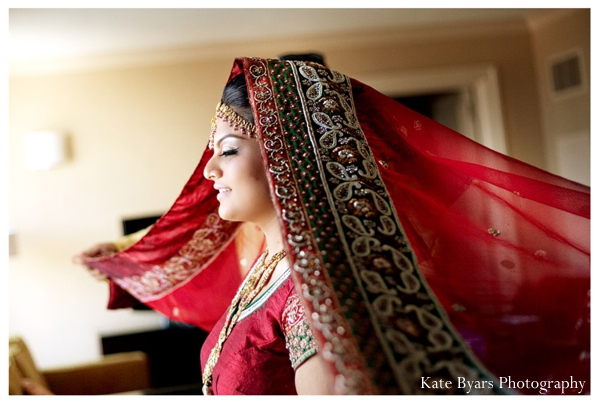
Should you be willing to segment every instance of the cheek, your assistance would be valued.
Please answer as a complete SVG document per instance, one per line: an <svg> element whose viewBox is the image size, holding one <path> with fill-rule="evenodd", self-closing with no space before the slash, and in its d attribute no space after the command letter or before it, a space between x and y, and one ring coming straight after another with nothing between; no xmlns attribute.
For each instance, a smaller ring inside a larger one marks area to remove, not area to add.
<svg viewBox="0 0 600 402"><path fill-rule="evenodd" d="M266 173L261 166L260 169L257 169L252 172L249 178L252 183L253 188L256 190L257 195L266 195L268 196L270 192L269 185Z"/></svg>
<svg viewBox="0 0 600 402"><path fill-rule="evenodd" d="M269 191L267 173L261 157L259 151L255 150L253 157L252 157L246 167L248 174L248 179L252 181L253 184L261 188L261 191Z"/></svg>
<svg viewBox="0 0 600 402"><path fill-rule="evenodd" d="M267 211L273 204L271 198L266 168L263 162L258 142L250 144L252 147L248 149L249 153L244 155L243 166L238 167L242 170L238 170L239 175L238 178L240 185L244 187L245 198L252 200L252 205L247 207L257 211ZM240 158L240 162L243 160Z"/></svg>

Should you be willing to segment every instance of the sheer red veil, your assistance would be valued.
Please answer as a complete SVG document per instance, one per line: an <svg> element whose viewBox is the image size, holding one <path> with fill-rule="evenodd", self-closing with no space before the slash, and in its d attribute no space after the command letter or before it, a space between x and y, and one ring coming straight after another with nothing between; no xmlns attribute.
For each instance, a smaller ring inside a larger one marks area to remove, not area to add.
<svg viewBox="0 0 600 402"><path fill-rule="evenodd" d="M231 75L244 74L265 163L298 293L302 298L323 355L337 379L339 393L503 393L508 392L541 393L540 381L585 381L584 394L590 390L590 189L494 152L441 125L406 108L364 84L315 63L245 58L236 59ZM169 317L209 330L226 309L247 270L262 250L262 234L253 226L221 220L216 213L218 204L212 183L203 177L203 168L214 151L206 148L198 166L173 206L137 244L109 258L86 260L111 278L110 308L129 307L135 298ZM432 389L421 378L451 380L451 389ZM480 385L475 389L460 388L459 377ZM537 386L519 387L517 381L537 382ZM550 384L548 393L562 393ZM561 391L578 393L582 388Z"/></svg>

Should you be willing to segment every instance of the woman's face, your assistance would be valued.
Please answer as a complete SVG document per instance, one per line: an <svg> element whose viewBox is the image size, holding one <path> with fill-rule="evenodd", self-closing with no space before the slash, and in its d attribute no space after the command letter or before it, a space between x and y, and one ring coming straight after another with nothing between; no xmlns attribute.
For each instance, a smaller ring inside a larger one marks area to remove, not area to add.
<svg viewBox="0 0 600 402"><path fill-rule="evenodd" d="M214 154L205 166L204 175L207 179L214 181L214 188L220 193L216 196L220 204L218 212L221 218L226 220L251 222L261 226L272 220L275 214L275 209L270 196L268 181L262 159L259 142L253 138L249 138L240 131L231 127L229 123L217 117L214 139Z"/></svg>

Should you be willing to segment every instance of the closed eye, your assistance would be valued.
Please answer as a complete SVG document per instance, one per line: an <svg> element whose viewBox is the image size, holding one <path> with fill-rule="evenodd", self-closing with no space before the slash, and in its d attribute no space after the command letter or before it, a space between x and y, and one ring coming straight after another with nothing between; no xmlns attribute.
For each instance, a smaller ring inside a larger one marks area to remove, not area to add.
<svg viewBox="0 0 600 402"><path fill-rule="evenodd" d="M225 150L219 155L222 156L229 156L237 154L238 150L239 149L235 148L233 149Z"/></svg>

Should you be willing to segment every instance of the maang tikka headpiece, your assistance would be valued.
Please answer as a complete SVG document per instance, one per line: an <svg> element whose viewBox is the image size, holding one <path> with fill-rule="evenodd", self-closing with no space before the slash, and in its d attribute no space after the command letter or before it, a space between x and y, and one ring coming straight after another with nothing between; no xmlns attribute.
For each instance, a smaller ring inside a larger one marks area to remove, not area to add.
<svg viewBox="0 0 600 402"><path fill-rule="evenodd" d="M241 116L229 106L225 103L219 102L216 109L216 113L212 120L209 141L209 148L213 150L214 144L214 137L216 130L216 121L218 117L229 123L230 126L241 131L245 135L251 138L254 137L256 130L256 126Z"/></svg>

